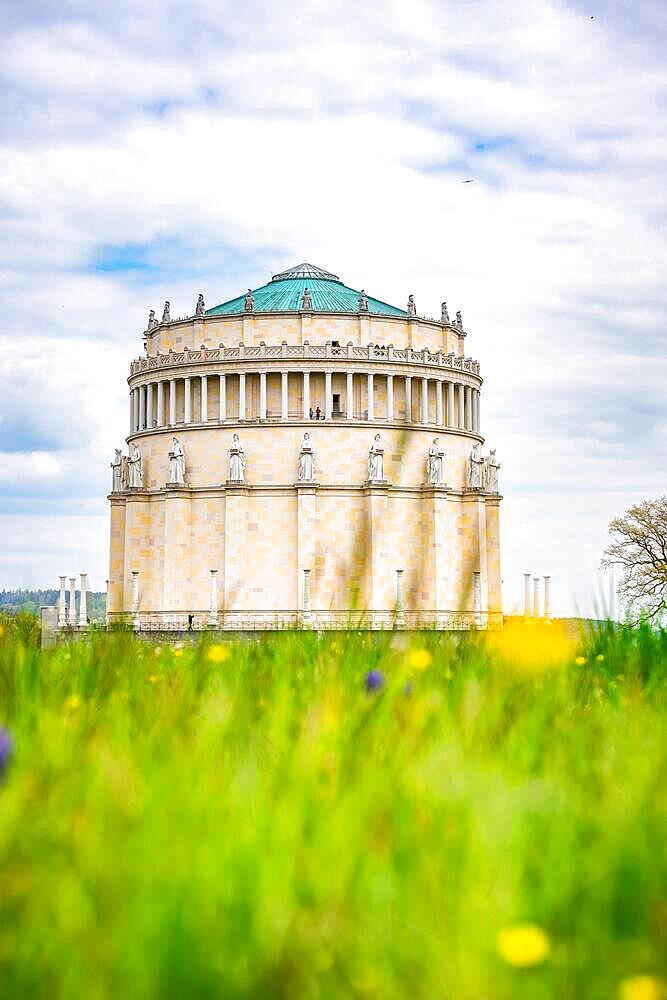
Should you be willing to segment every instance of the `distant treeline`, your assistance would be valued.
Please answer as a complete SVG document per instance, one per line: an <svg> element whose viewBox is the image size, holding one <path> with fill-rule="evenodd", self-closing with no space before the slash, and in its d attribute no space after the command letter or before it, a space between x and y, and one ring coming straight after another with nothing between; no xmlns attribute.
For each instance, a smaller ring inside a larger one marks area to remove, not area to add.
<svg viewBox="0 0 667 1000"><path fill-rule="evenodd" d="M57 604L59 596L59 591L55 589L37 590L4 590L0 591L0 612L12 614L22 611L38 613L41 606L53 606ZM105 617L106 605L106 594L102 592L95 592L87 591L87 611L89 620L101 620ZM77 608L78 610L79 593L77 589ZM69 605L69 592L68 591L67 601Z"/></svg>

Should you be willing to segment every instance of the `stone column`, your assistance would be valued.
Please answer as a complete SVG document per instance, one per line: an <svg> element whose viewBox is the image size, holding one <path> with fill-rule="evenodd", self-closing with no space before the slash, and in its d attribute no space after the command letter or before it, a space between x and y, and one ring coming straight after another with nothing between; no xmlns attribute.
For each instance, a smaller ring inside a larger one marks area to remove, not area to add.
<svg viewBox="0 0 667 1000"><path fill-rule="evenodd" d="M374 377L372 372L369 372L367 376L367 418L370 422L374 420Z"/></svg>
<svg viewBox="0 0 667 1000"><path fill-rule="evenodd" d="M284 370L281 374L281 420L289 420L289 393L288 372Z"/></svg>
<svg viewBox="0 0 667 1000"><path fill-rule="evenodd" d="M176 425L176 378L169 379L169 423L172 427Z"/></svg>
<svg viewBox="0 0 667 1000"><path fill-rule="evenodd" d="M187 424L191 423L192 411L191 404L192 400L191 391L191 377L184 377L184 423Z"/></svg>
<svg viewBox="0 0 667 1000"><path fill-rule="evenodd" d="M146 386L139 386L139 411L138 430L143 430L146 425Z"/></svg>
<svg viewBox="0 0 667 1000"><path fill-rule="evenodd" d="M472 411L471 402L471 390L469 386L464 386L464 426L466 430L472 430L471 409Z"/></svg>
<svg viewBox="0 0 667 1000"><path fill-rule="evenodd" d="M66 627L67 621L66 592L66 576L60 576L60 587L58 607L58 628Z"/></svg>
<svg viewBox="0 0 667 1000"><path fill-rule="evenodd" d="M473 572L473 602L474 622L477 627L481 626L482 622L481 607L481 574L478 572Z"/></svg>
<svg viewBox="0 0 667 1000"><path fill-rule="evenodd" d="M131 389L129 394L130 404L130 434L133 434L135 430L135 390Z"/></svg>
<svg viewBox="0 0 667 1000"><path fill-rule="evenodd" d="M307 626L311 626L312 620L311 589L311 583L310 578L311 570L303 568L303 624Z"/></svg>
<svg viewBox="0 0 667 1000"><path fill-rule="evenodd" d="M200 376L200 394L201 398L200 409L200 419L202 423L206 423L208 419L207 378L206 374L205 375Z"/></svg>
<svg viewBox="0 0 667 1000"><path fill-rule="evenodd" d="M157 415L156 422L158 427L164 427L164 381L158 381L157 386Z"/></svg>
<svg viewBox="0 0 667 1000"><path fill-rule="evenodd" d="M153 427L153 383L149 383L146 387L147 398L146 399L146 428L149 429Z"/></svg>
<svg viewBox="0 0 667 1000"><path fill-rule="evenodd" d="M138 631L139 628L139 570L132 570L132 612L133 628Z"/></svg>
<svg viewBox="0 0 667 1000"><path fill-rule="evenodd" d="M428 424L429 420L428 405L428 379L423 377L422 376L421 383L421 424Z"/></svg>
<svg viewBox="0 0 667 1000"><path fill-rule="evenodd" d="M243 422L246 418L246 377L245 373L239 373L239 420Z"/></svg>
<svg viewBox="0 0 667 1000"><path fill-rule="evenodd" d="M524 617L531 617L532 612L531 595L531 573L524 573Z"/></svg>
<svg viewBox="0 0 667 1000"><path fill-rule="evenodd" d="M404 616L403 597L403 569L396 569L396 607L395 622L396 626L403 626L405 622Z"/></svg>
<svg viewBox="0 0 667 1000"><path fill-rule="evenodd" d="M412 376L405 376L405 406L406 416L405 418L408 423L412 420Z"/></svg>
<svg viewBox="0 0 667 1000"><path fill-rule="evenodd" d="M303 419L305 420L309 419L310 413L310 384L309 379L310 373L306 370L303 374Z"/></svg>
<svg viewBox="0 0 667 1000"><path fill-rule="evenodd" d="M444 426L443 405L443 382L438 378L435 382L436 396L436 424L440 427Z"/></svg>
<svg viewBox="0 0 667 1000"><path fill-rule="evenodd" d="M533 600L533 614L535 618L540 617L539 594L539 585L540 581L538 577L534 577L533 580L534 589Z"/></svg>
<svg viewBox="0 0 667 1000"><path fill-rule="evenodd" d="M226 419L226 376L222 373L219 377L219 421L223 423Z"/></svg>
<svg viewBox="0 0 667 1000"><path fill-rule="evenodd" d="M353 372L347 370L346 377L346 416L348 420L352 420L354 416L353 387Z"/></svg>
<svg viewBox="0 0 667 1000"><path fill-rule="evenodd" d="M325 413L324 415L326 420L332 420L332 371L325 371Z"/></svg>
<svg viewBox="0 0 667 1000"><path fill-rule="evenodd" d="M550 598L550 576L546 575L544 577L544 602L543 611L545 619L551 619Z"/></svg>
<svg viewBox="0 0 667 1000"><path fill-rule="evenodd" d="M474 391L475 407L474 412L475 416L474 429L476 433L480 433L480 393L479 389Z"/></svg>
<svg viewBox="0 0 667 1000"><path fill-rule="evenodd" d="M211 627L218 627L218 611L217 588L217 569L212 569L210 572L210 601L208 625Z"/></svg>
<svg viewBox="0 0 667 1000"><path fill-rule="evenodd" d="M87 573L80 573L80 591L79 614L78 624L80 628L86 628L88 623L87 618Z"/></svg>
<svg viewBox="0 0 667 1000"><path fill-rule="evenodd" d="M386 394L387 400L387 421L394 421L394 404L393 381L393 375L389 374L387 376Z"/></svg>
<svg viewBox="0 0 667 1000"><path fill-rule="evenodd" d="M465 429L465 411L464 388L463 384L458 384L459 417L458 424L458 429Z"/></svg>
<svg viewBox="0 0 667 1000"><path fill-rule="evenodd" d="M259 420L266 421L267 412L266 393L266 371L260 371L259 376Z"/></svg>
<svg viewBox="0 0 667 1000"><path fill-rule="evenodd" d="M76 609L76 600L75 596L76 584L76 578L70 578L70 594L69 599L68 622L69 627L75 627L77 622Z"/></svg>
<svg viewBox="0 0 667 1000"><path fill-rule="evenodd" d="M456 423L455 418L455 406L454 387L454 383L450 381L447 384L447 426L454 428Z"/></svg>

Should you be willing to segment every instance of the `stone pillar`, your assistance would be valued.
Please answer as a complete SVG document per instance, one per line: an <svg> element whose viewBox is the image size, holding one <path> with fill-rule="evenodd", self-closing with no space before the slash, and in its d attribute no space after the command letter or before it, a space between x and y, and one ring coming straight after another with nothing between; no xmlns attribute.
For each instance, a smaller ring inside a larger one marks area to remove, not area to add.
<svg viewBox="0 0 667 1000"><path fill-rule="evenodd" d="M551 619L550 598L550 576L546 575L544 577L544 599L543 612L545 619Z"/></svg>
<svg viewBox="0 0 667 1000"><path fill-rule="evenodd" d="M443 382L438 378L435 383L436 395L436 424L440 427L444 426L443 405Z"/></svg>
<svg viewBox="0 0 667 1000"><path fill-rule="evenodd" d="M207 378L206 374L200 377L200 388L201 386L200 394L201 398L200 411L200 419L202 423L206 423L208 419Z"/></svg>
<svg viewBox="0 0 667 1000"><path fill-rule="evenodd" d="M176 378L169 379L169 423L172 427L176 425Z"/></svg>
<svg viewBox="0 0 667 1000"><path fill-rule="evenodd" d="M210 602L208 624L211 627L218 627L218 611L217 588L217 569L212 569L210 572Z"/></svg>
<svg viewBox="0 0 667 1000"><path fill-rule="evenodd" d="M395 623L397 627L403 626L405 622L404 616L403 597L403 569L396 569L396 598Z"/></svg>
<svg viewBox="0 0 667 1000"><path fill-rule="evenodd" d="M80 573L80 591L79 616L78 623L80 628L86 628L88 623L87 620L87 573Z"/></svg>
<svg viewBox="0 0 667 1000"><path fill-rule="evenodd" d="M58 628L66 627L67 621L66 592L66 576L60 576L60 588L58 606Z"/></svg>
<svg viewBox="0 0 667 1000"><path fill-rule="evenodd" d="M535 618L540 617L539 594L539 585L540 581L538 577L534 577L533 580L534 589L533 600L533 614Z"/></svg>
<svg viewBox="0 0 667 1000"><path fill-rule="evenodd" d="M153 383L149 383L146 387L146 428L149 429L153 427Z"/></svg>
<svg viewBox="0 0 667 1000"><path fill-rule="evenodd" d="M429 420L428 405L428 379L423 377L422 376L421 383L421 424L428 424Z"/></svg>
<svg viewBox="0 0 667 1000"><path fill-rule="evenodd" d="M75 589L76 591L76 578L70 578L70 594L69 599L68 622L69 627L75 627L77 623Z"/></svg>
<svg viewBox="0 0 667 1000"><path fill-rule="evenodd" d="M405 409L406 413L405 418L408 423L412 420L412 376L405 376Z"/></svg>
<svg viewBox="0 0 667 1000"><path fill-rule="evenodd" d="M324 415L326 420L332 420L332 371L325 371L325 413Z"/></svg>
<svg viewBox="0 0 667 1000"><path fill-rule="evenodd" d="M158 381L157 386L157 415L156 422L158 427L164 427L164 381Z"/></svg>
<svg viewBox="0 0 667 1000"><path fill-rule="evenodd" d="M464 386L464 419L465 421L464 426L466 430L472 430L472 425L471 412L472 408L471 403L471 388L468 386Z"/></svg>
<svg viewBox="0 0 667 1000"><path fill-rule="evenodd" d="M312 623L311 585L310 576L312 570L304 568L303 571L303 624L309 627Z"/></svg>
<svg viewBox="0 0 667 1000"><path fill-rule="evenodd" d="M105 623L108 627L109 621L109 582L108 578L105 582Z"/></svg>
<svg viewBox="0 0 667 1000"><path fill-rule="evenodd" d="M389 374L387 376L386 394L387 402L387 421L394 421L394 404L393 381L393 375Z"/></svg>
<svg viewBox="0 0 667 1000"><path fill-rule="evenodd" d="M456 423L455 418L455 406L454 387L454 383L450 381L447 384L447 426L454 428Z"/></svg>
<svg viewBox="0 0 667 1000"><path fill-rule="evenodd" d="M305 420L309 419L310 413L310 384L309 379L310 373L306 370L303 374L303 419Z"/></svg>
<svg viewBox="0 0 667 1000"><path fill-rule="evenodd" d="M481 605L481 574L478 572L473 572L473 602L474 622L477 627L481 626L482 622Z"/></svg>
<svg viewBox="0 0 667 1000"><path fill-rule="evenodd" d="M259 376L259 420L266 421L267 412L266 379L266 371L260 371Z"/></svg>
<svg viewBox="0 0 667 1000"><path fill-rule="evenodd" d="M131 570L132 578L132 614L133 628L138 631L139 627L139 570Z"/></svg>
<svg viewBox="0 0 667 1000"><path fill-rule="evenodd" d="M289 420L289 394L288 390L289 386L288 381L288 372L284 370L281 374L281 420Z"/></svg>
<svg viewBox="0 0 667 1000"><path fill-rule="evenodd" d="M140 386L138 391L139 393L139 411L138 430L143 430L146 425L146 386Z"/></svg>
<svg viewBox="0 0 667 1000"><path fill-rule="evenodd" d="M191 424L192 414L191 377L184 377L184 424Z"/></svg>
<svg viewBox="0 0 667 1000"><path fill-rule="evenodd" d="M480 432L480 390L474 390L474 398L475 402L474 413L474 431L479 434Z"/></svg>
<svg viewBox="0 0 667 1000"><path fill-rule="evenodd" d="M347 371L346 376L346 416L348 420L352 420L354 417L353 384L353 371Z"/></svg>
<svg viewBox="0 0 667 1000"><path fill-rule="evenodd" d="M369 372L367 376L367 418L370 422L374 420L374 377L372 372Z"/></svg>
<svg viewBox="0 0 667 1000"><path fill-rule="evenodd" d="M459 383L458 388L459 416L458 423L458 429L465 429L465 412L464 389L463 385Z"/></svg>
<svg viewBox="0 0 667 1000"><path fill-rule="evenodd" d="M219 421L223 423L226 419L226 376L222 373L219 377Z"/></svg>
<svg viewBox="0 0 667 1000"><path fill-rule="evenodd" d="M130 404L130 434L133 434L135 430L135 390L131 389L129 394Z"/></svg>
<svg viewBox="0 0 667 1000"><path fill-rule="evenodd" d="M531 595L531 573L524 573L524 617L531 617L532 612Z"/></svg>
<svg viewBox="0 0 667 1000"><path fill-rule="evenodd" d="M246 377L245 373L240 373L239 376L239 421L244 421L246 417Z"/></svg>

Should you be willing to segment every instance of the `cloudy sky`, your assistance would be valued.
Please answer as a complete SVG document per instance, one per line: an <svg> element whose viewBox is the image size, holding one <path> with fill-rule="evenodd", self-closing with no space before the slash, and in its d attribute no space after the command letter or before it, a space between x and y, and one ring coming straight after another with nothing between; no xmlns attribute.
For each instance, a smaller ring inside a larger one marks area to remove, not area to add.
<svg viewBox="0 0 667 1000"><path fill-rule="evenodd" d="M483 430L502 461L504 594L508 610L521 600L522 572L551 573L556 612L590 611L600 596L599 562L610 518L638 499L665 491L667 421L664 334L667 311L666 61L667 19L665 3L531 0L397 0L359 4L254 0L47 0L0 0L0 586L54 586L59 573L90 572L92 589L103 589L108 546L107 501L110 456L128 431L128 362L140 354L147 311L169 297L174 315L190 313L200 288L212 306L304 258L341 275L346 283L401 306L412 291L421 314L436 315L442 298L464 313L468 352L483 363Z"/></svg>

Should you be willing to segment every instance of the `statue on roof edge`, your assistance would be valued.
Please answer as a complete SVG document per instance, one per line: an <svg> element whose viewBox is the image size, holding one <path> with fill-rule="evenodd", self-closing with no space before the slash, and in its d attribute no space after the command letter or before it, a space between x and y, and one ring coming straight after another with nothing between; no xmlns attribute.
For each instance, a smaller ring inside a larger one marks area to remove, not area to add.
<svg viewBox="0 0 667 1000"><path fill-rule="evenodd" d="M312 298L310 293L308 287L305 287L302 297L300 308L303 310L308 311L312 310Z"/></svg>
<svg viewBox="0 0 667 1000"><path fill-rule="evenodd" d="M443 300L441 308L441 323L449 325L450 323L450 319L448 311L447 302Z"/></svg>
<svg viewBox="0 0 667 1000"><path fill-rule="evenodd" d="M254 297L251 289L249 288L246 294L244 304L244 309L246 312L250 312L254 311Z"/></svg>
<svg viewBox="0 0 667 1000"><path fill-rule="evenodd" d="M161 323L168 323L171 321L170 312L170 304L169 300L166 300L164 306L162 318Z"/></svg>
<svg viewBox="0 0 667 1000"><path fill-rule="evenodd" d="M407 312L408 316L416 316L416 305L414 299L414 295L410 294L408 298Z"/></svg>
<svg viewBox="0 0 667 1000"><path fill-rule="evenodd" d="M203 293L199 293L196 305L195 314L198 317L203 317L205 310L205 305Z"/></svg>
<svg viewBox="0 0 667 1000"><path fill-rule="evenodd" d="M368 302L368 298L366 294L364 289L362 289L359 296L358 305L358 312L369 312Z"/></svg>

